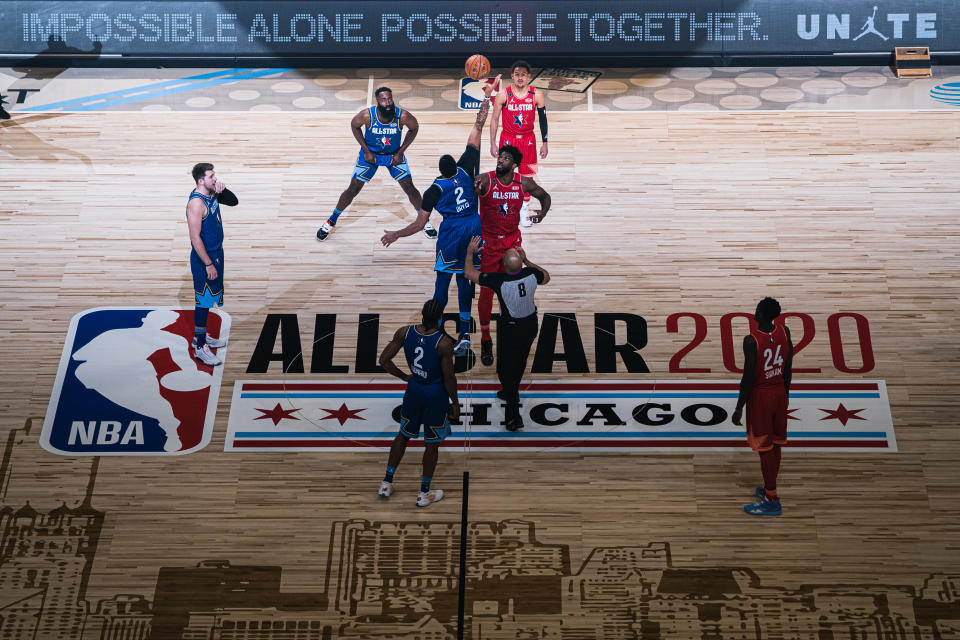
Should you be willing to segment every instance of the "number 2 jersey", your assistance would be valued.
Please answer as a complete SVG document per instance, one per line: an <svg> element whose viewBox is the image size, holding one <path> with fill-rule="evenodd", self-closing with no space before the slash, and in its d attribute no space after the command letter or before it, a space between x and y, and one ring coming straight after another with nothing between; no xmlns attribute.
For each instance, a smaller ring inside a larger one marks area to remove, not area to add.
<svg viewBox="0 0 960 640"><path fill-rule="evenodd" d="M404 341L404 351L412 376L409 382L426 385L441 384L443 380L443 374L437 349L438 344L445 334L439 330L431 334L424 334L419 332L414 324L408 327Z"/></svg>
<svg viewBox="0 0 960 640"><path fill-rule="evenodd" d="M784 380L783 373L789 350L789 344L785 329L781 324L777 324L772 331L768 333L756 328L751 328L751 335L757 343L757 358L753 383L753 389L767 390L778 387L784 390Z"/></svg>

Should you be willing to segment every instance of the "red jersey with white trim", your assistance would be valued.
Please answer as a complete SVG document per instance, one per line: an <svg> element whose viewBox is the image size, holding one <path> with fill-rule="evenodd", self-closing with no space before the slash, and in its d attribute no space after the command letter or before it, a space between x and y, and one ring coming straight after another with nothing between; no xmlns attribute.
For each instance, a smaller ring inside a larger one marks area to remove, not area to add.
<svg viewBox="0 0 960 640"><path fill-rule="evenodd" d="M511 183L505 186L498 181L495 170L487 173L490 185L485 195L479 195L479 207L482 235L485 239L500 238L516 233L519 229L520 211L523 204L524 194L521 177L514 172Z"/></svg>
<svg viewBox="0 0 960 640"><path fill-rule="evenodd" d="M503 131L507 134L517 136L533 135L536 110L535 87L529 86L526 95L522 97L514 96L512 84L506 87L506 98L501 113Z"/></svg>
<svg viewBox="0 0 960 640"><path fill-rule="evenodd" d="M776 325L771 333L762 332L759 328L751 328L751 333L757 344L757 356L753 385L753 389L766 389L784 386L783 370L788 356L789 345L786 333L782 325Z"/></svg>

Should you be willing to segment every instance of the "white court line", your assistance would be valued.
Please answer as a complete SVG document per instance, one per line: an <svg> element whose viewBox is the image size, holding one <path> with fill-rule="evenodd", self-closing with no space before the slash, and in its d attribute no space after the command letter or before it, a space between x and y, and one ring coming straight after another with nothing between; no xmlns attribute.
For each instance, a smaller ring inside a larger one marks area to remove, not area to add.
<svg viewBox="0 0 960 640"><path fill-rule="evenodd" d="M373 102L374 79L374 75L370 75L368 79L367 100L367 107L372 106Z"/></svg>

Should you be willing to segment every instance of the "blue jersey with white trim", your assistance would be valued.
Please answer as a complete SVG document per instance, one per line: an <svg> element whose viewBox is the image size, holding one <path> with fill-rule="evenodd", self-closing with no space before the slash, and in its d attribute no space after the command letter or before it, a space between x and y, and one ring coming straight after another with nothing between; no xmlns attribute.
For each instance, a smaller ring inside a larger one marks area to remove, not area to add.
<svg viewBox="0 0 960 640"><path fill-rule="evenodd" d="M417 330L416 325L412 325L408 327L404 342L404 350L408 365L413 376L410 381L422 384L442 384L443 376L440 358L437 349L438 344L445 334L439 330L432 334L424 335Z"/></svg>
<svg viewBox="0 0 960 640"><path fill-rule="evenodd" d="M224 237L220 213L219 204L215 194L212 194L208 197L204 196L196 191L192 191L188 199L188 205L190 200L197 198L202 200L206 209L201 219L201 223L200 238L206 251L215 251L221 249Z"/></svg>
<svg viewBox="0 0 960 640"><path fill-rule="evenodd" d="M393 155L398 151L401 145L402 130L401 117L403 109L395 106L395 117L390 123L382 123L379 118L377 106L369 107L370 125L366 127L364 138L368 148L376 155Z"/></svg>
<svg viewBox="0 0 960 640"><path fill-rule="evenodd" d="M478 205L478 200L475 193L473 179L471 175L461 167L458 166L456 174L452 178L437 177L433 183L442 191L435 210L442 215L450 215L479 214Z"/></svg>

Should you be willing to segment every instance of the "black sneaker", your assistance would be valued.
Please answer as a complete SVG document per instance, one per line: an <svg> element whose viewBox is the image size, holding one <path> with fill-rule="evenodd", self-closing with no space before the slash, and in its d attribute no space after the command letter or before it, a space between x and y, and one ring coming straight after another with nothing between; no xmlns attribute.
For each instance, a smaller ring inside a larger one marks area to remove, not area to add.
<svg viewBox="0 0 960 640"><path fill-rule="evenodd" d="M5 100L1 95L0 97L0 119L5 120L11 118L10 114L4 109L2 105L4 104Z"/></svg>
<svg viewBox="0 0 960 640"><path fill-rule="evenodd" d="M481 361L484 366L489 366L493 364L494 360L492 340L481 340Z"/></svg>
<svg viewBox="0 0 960 640"><path fill-rule="evenodd" d="M496 397L501 400L505 402L509 401L508 400L503 389L501 389L496 392Z"/></svg>
<svg viewBox="0 0 960 640"><path fill-rule="evenodd" d="M319 241L325 241L329 236L332 231L333 227L328 223L330 222L325 222L318 230L316 236Z"/></svg>
<svg viewBox="0 0 960 640"><path fill-rule="evenodd" d="M524 424L523 420L521 416L517 415L515 417L505 421L505 428L511 432L515 432L519 430L524 428Z"/></svg>
<svg viewBox="0 0 960 640"><path fill-rule="evenodd" d="M432 226L428 221L423 230L427 238L435 241L438 237L438 232L436 228Z"/></svg>

